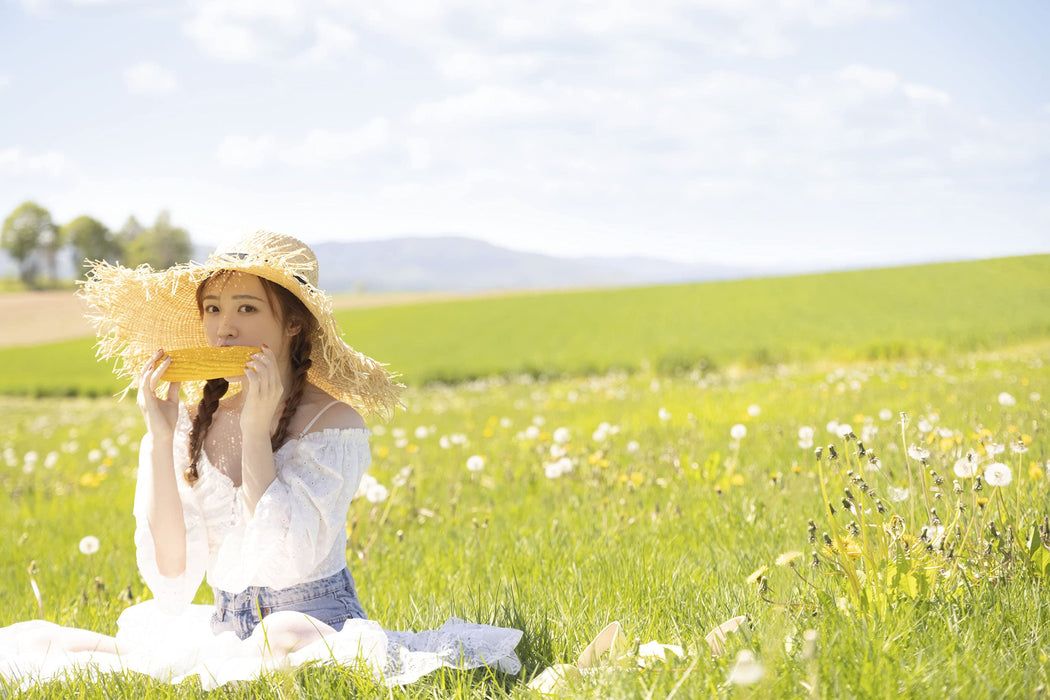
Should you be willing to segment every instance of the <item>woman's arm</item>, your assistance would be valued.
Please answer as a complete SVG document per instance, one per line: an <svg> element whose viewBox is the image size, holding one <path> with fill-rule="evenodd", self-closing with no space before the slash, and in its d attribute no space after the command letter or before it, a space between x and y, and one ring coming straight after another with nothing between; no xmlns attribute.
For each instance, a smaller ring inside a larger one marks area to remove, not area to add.
<svg viewBox="0 0 1050 700"><path fill-rule="evenodd" d="M156 389L171 360L170 356L159 362L164 352L159 349L140 373L139 389L137 402L144 416L147 427L147 436L142 447L148 450L149 469L138 478L149 479L145 493L147 516L153 539L157 566L162 575L169 578L180 576L186 569L186 532L183 508L175 477L173 447L175 424L177 420L179 383L170 384L165 400L156 397Z"/></svg>
<svg viewBox="0 0 1050 700"><path fill-rule="evenodd" d="M259 501L275 479L276 475L271 439L271 430L277 408L283 395L283 384L276 357L272 349L264 344L260 353L254 354L246 367L246 395L240 418L242 442L242 491L244 503L249 513L253 516Z"/></svg>

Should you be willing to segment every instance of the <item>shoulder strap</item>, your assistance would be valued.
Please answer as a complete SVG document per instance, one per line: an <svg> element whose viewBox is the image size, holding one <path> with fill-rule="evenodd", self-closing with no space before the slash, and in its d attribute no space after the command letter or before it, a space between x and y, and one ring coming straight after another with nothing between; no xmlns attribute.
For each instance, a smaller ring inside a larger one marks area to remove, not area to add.
<svg viewBox="0 0 1050 700"><path fill-rule="evenodd" d="M341 402L338 400L333 400L318 411L318 412L308 424L302 430L299 435L300 439L306 435L318 419L330 408Z"/></svg>

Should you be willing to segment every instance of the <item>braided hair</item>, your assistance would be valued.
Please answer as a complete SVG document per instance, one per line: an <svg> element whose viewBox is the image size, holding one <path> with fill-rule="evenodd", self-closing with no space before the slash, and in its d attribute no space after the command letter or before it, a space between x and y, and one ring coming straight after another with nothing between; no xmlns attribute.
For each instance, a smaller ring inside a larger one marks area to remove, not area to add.
<svg viewBox="0 0 1050 700"><path fill-rule="evenodd" d="M292 373L291 385L287 388L285 405L276 430L271 437L271 448L275 453L287 440L288 427L301 402L307 382L307 374L311 366L312 338L316 330L317 322L314 316L294 294L280 285L259 277L272 308L279 312L279 319L285 328L298 331L291 337L289 350ZM183 475L191 486L199 479L198 464L203 448L204 441L221 398L225 395L229 387L228 381L220 378L207 381L192 424L188 442L189 464ZM199 312L203 318L205 286L212 280L225 280L232 272L220 271L203 281L197 288L196 297Z"/></svg>

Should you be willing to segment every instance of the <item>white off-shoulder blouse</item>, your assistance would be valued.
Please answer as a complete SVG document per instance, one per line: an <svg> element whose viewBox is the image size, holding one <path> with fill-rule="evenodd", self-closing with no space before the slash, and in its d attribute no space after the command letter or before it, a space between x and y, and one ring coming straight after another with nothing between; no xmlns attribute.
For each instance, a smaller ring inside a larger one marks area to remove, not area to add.
<svg viewBox="0 0 1050 700"><path fill-rule="evenodd" d="M331 576L346 567L346 518L350 503L371 461L368 428L326 429L290 439L274 454L276 477L257 504L253 516L246 507L242 490L209 462L203 450L198 465L199 480L191 487L182 475L189 462L187 447L191 421L185 406L180 406L173 444L175 473L186 525L186 568L182 575L170 579L158 571L154 542L147 517L147 497L153 472L149 460L152 437L147 433L142 441L134 510L136 521L135 541L138 567L162 610L177 616L192 600L205 573L210 586L237 594L249 586L282 588Z"/></svg>

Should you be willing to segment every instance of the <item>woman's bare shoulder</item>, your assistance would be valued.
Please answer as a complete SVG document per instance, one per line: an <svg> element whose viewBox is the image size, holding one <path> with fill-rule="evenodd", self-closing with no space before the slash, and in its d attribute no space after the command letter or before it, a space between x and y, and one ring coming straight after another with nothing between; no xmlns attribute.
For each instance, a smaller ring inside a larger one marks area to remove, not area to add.
<svg viewBox="0 0 1050 700"><path fill-rule="evenodd" d="M364 419L356 409L343 402L332 403L335 399L322 391L317 390L304 405L306 409L303 422L307 423L317 417L310 427L309 432L321 431L327 429L339 429L362 428L366 427Z"/></svg>

